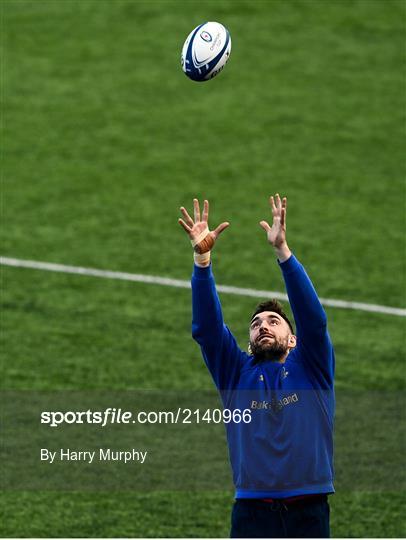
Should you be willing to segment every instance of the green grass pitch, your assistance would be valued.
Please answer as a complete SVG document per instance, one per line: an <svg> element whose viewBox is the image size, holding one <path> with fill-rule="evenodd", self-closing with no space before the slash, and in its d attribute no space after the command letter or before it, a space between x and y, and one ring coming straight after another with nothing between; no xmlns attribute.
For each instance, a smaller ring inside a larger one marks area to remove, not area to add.
<svg viewBox="0 0 406 540"><path fill-rule="evenodd" d="M227 219L231 224L218 243L213 258L218 283L260 289L283 290L282 279L258 221L268 216L267 197L276 191L288 196L288 241L306 267L321 296L405 308L404 221L405 3L400 0L219 0L215 1L55 0L1 0L2 256L188 279L191 272L191 247L177 223L179 205L189 206L194 196L211 200L211 225ZM19 390L100 389L207 389L213 385L190 335L190 291L164 287L2 267L2 388ZM228 536L232 491L186 492L179 490L160 492L3 492L0 536L23 537ZM404 317L328 308L329 326L337 354L336 383L337 391L396 395L404 389ZM378 484L369 490L358 490L356 483L330 497L332 536L404 536L404 485L399 462L399 476L389 487ZM217 79L200 85L186 79L180 68L180 49L191 28L206 20L219 20L231 31L232 49L229 63ZM246 343L248 317L256 299L222 295L224 315L242 347ZM359 461L368 464L368 433L360 433Z"/></svg>

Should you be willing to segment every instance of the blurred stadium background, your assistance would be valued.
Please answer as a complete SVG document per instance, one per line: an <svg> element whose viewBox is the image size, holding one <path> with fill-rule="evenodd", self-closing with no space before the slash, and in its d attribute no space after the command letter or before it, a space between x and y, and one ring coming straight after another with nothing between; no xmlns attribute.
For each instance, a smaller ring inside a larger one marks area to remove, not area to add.
<svg viewBox="0 0 406 540"><path fill-rule="evenodd" d="M260 289L283 290L282 279L257 221L269 215L267 197L277 191L289 197L288 238L293 250L306 267L322 297L405 308L404 222L405 4L402 0L137 1L125 0L1 0L2 171L2 256L185 279L191 275L191 248L177 222L179 205L190 206L193 196L211 200L211 223L232 222L213 253L217 283ZM188 290L1 266L3 389L205 389L213 386L190 334L190 294ZM228 536L232 491L176 492L5 492L1 495L2 513L0 536L124 537L129 536ZM399 395L404 388L404 317L356 310L326 308L337 357L336 390ZM404 536L404 462L399 462L399 479L391 487L359 491L356 485L331 497L333 536ZM191 28L206 20L220 20L231 32L233 46L229 64L215 81L199 84L189 81L180 69L180 49ZM246 342L248 317L257 299L222 295L225 318L243 347ZM364 436L358 460L367 459L368 433ZM382 465L371 462L371 474ZM399 429L405 428L402 408Z"/></svg>

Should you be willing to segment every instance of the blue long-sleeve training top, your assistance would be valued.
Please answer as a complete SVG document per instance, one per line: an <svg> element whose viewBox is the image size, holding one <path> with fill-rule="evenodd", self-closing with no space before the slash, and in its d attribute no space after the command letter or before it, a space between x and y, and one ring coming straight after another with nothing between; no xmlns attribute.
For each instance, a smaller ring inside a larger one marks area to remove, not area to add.
<svg viewBox="0 0 406 540"><path fill-rule="evenodd" d="M334 352L328 332L326 315L315 290L302 265L292 254L288 260L280 264L296 326L297 345L288 355L284 363L267 360L258 362L255 358L239 348L233 335L224 323L211 266L204 268L194 266L192 281L192 293L193 311L192 334L200 346L207 366L221 395L224 407L233 410L247 411L240 421L226 423L229 452L237 498L283 498L301 495L333 492L333 426L335 402L334 397Z"/></svg>

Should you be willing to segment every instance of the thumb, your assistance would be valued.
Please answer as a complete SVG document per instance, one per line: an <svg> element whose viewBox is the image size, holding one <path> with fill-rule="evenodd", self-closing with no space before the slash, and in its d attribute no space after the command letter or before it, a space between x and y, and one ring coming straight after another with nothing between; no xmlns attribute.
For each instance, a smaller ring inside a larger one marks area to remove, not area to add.
<svg viewBox="0 0 406 540"><path fill-rule="evenodd" d="M222 222L213 232L213 233L216 239L230 224L229 222Z"/></svg>
<svg viewBox="0 0 406 540"><path fill-rule="evenodd" d="M264 221L262 221L258 224L268 233L271 229L270 225L267 223L269 222L267 222L263 220Z"/></svg>

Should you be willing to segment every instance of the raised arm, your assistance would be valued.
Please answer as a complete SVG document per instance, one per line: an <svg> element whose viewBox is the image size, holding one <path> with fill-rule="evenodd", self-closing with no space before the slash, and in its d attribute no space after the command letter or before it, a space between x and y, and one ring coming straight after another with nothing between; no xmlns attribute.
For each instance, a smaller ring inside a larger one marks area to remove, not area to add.
<svg viewBox="0 0 406 540"><path fill-rule="evenodd" d="M273 218L272 228L265 220L260 222L261 227L267 232L267 237L268 241L273 247L279 263L283 272L290 304L294 316L297 332L299 338L306 338L308 331L312 334L320 331L324 331L326 324L326 315L315 290L309 278L300 264L292 255L287 243L286 236L286 227L287 197L281 199L279 194L270 197L270 202Z"/></svg>
<svg viewBox="0 0 406 540"><path fill-rule="evenodd" d="M273 247L282 271L290 304L295 321L298 341L298 347L309 362L312 369L321 371L325 379L330 383L334 374L334 358L330 339L327 330L327 318L313 285L304 268L290 251L286 238L286 224L287 202L286 196L282 200L278 194L270 198L270 202L273 218L272 228L265 220L260 222L261 227L266 231L268 241Z"/></svg>
<svg viewBox="0 0 406 540"><path fill-rule="evenodd" d="M198 201L194 198L194 220L190 216L185 208L181 206L181 211L184 219L179 219L180 224L188 235L194 250L194 268L192 278L192 305L193 309L192 336L200 345L204 359L217 387L221 390L232 389L236 384L245 353L240 350L233 335L223 321L221 305L217 293L210 263L210 255L219 235L229 226L228 222L221 223L216 229L210 231L208 226L209 204L207 200L204 201L203 211L201 215Z"/></svg>

